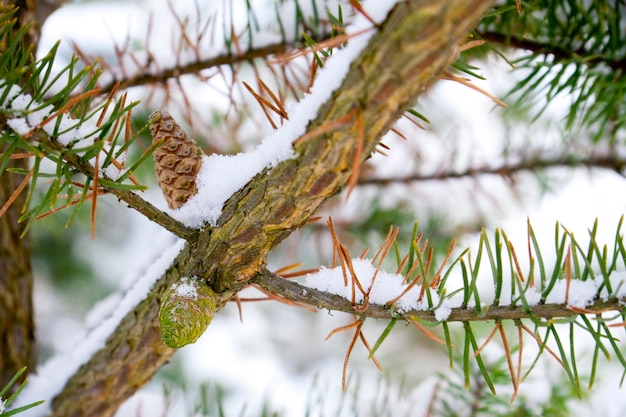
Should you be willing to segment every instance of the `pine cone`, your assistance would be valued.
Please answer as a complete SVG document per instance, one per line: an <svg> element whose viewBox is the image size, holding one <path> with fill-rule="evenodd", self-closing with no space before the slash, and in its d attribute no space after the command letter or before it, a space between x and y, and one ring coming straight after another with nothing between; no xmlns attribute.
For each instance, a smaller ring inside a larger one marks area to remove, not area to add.
<svg viewBox="0 0 626 417"><path fill-rule="evenodd" d="M191 197L197 193L196 178L202 162L201 156L202 152L191 137L179 126L169 113L165 112L155 111L149 117L150 128L154 142L162 140L161 144L153 153L157 180L170 209L177 209L184 205Z"/></svg>

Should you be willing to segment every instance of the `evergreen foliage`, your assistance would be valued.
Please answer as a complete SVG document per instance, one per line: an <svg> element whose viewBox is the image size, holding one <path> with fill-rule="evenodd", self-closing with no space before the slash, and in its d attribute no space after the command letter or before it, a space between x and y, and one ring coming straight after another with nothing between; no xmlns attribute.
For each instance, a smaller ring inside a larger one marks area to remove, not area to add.
<svg viewBox="0 0 626 417"><path fill-rule="evenodd" d="M313 290L283 278L305 273L265 270L265 259L248 284L264 290L271 298L351 313L355 321L332 332L354 332L345 357L344 386L353 345L362 342L377 365L376 353L402 320L445 347L453 372L442 376L431 407L433 415L456 415L460 407L466 407L468 416L489 415L566 415L570 390L582 398L597 379L601 362L610 360L626 372L626 359L623 346L626 252L623 236L623 218L616 224L613 242L603 243L598 237L598 221L582 239L557 223L552 246L545 247L528 222L525 246L517 246L502 229L480 231L476 247L456 248L451 236L436 236L444 220L435 216L422 221L427 231L420 231L408 209L398 204L390 208L381 203L386 195L381 191L367 214L347 228L363 242L382 241L372 261L377 270L391 267L404 277L408 288L419 288L423 309L403 311L395 298L384 305L369 304L369 290L362 287L348 250L329 220L334 262L342 266L345 279L364 297L362 303ZM144 147L140 139L148 131L148 121L133 129L133 111L140 103L129 102L126 87L154 83L158 78L130 76L110 84L99 80L108 70L95 64L83 66L78 57L56 71L58 43L39 60L31 60L35 46L26 44L27 26L15 30L17 8L0 6L0 43L6 52L0 58L0 175L23 175L23 183L0 209L1 216L19 193L28 193L19 222L28 222L25 234L41 219L68 208L68 227L82 210L89 210L94 237L99 197L109 193L163 227L197 246L199 234L212 230L193 231L151 205L135 192L147 189L134 174L148 164L160 141ZM447 67L440 78L471 84L460 77L482 78L477 62L483 53L513 56L510 65L527 74L507 95L522 108L537 100L532 116L537 120L556 97L566 95L572 99L563 127L569 132L580 132L591 147L606 143L619 147L626 138L626 5L623 1L543 0L520 2L508 0L497 4L484 16L472 34L475 39L487 41L487 45L465 44L458 60ZM334 52L349 42L347 16L364 12L357 0L322 11L318 2L274 1L276 44L255 50L255 38L266 29L248 0L247 21L244 32L224 31L224 62L196 60L179 68L162 70L164 79L200 74L204 70L249 61L251 68L272 65L273 54L288 50L307 55L309 73L305 83L292 82L287 74L275 75L280 92L276 94L258 77L257 91L242 81L270 121L288 119L284 103L309 91L317 71ZM162 322L174 335L169 347L181 347L196 340L230 296L228 287L209 289L201 329L181 328L179 304L189 304L187 299L161 302L172 310L163 310ZM517 398L521 384L545 355L552 358L562 369L568 384L554 384L551 403L535 404L522 395L513 403L497 394L501 387ZM195 411L204 415L223 415L220 392L204 395ZM10 416L39 404L35 403L2 413L17 394L2 400L24 369L0 393L0 416ZM366 340L362 328L374 318L389 320L372 345ZM591 158L582 162L591 167L612 164L622 175L625 162L616 151L609 162ZM357 150L346 186L350 191L356 187L361 154ZM504 354L495 362L485 354L494 339L499 340ZM430 118L417 107L406 110L405 116L417 124ZM578 341L585 338L594 344L590 360L578 349ZM30 169L9 167L11 158L30 159ZM186 37L187 49L199 51L200 35L196 44ZM272 233L287 233L272 224L263 226ZM217 410L210 410L204 397L216 400ZM541 160L533 167L532 162L518 169L542 169ZM190 249L193 263L207 262ZM234 11L230 10L231 28L235 28ZM293 6L294 15L286 16L287 6ZM239 50L245 38L248 51ZM267 408L262 415L278 415ZM361 120L352 113L355 126Z"/></svg>
<svg viewBox="0 0 626 417"><path fill-rule="evenodd" d="M25 372L27 368L21 368L14 376L0 391L0 417L7 417L16 415L43 403L43 401L36 402L16 408L7 411L7 410L19 395L28 381L25 381L18 385L16 389L12 394L10 390L14 389L19 379Z"/></svg>
<svg viewBox="0 0 626 417"><path fill-rule="evenodd" d="M553 99L560 95L569 95L571 99L565 122L566 129L577 131L581 129L589 131L595 142L608 137L613 141L623 142L626 119L626 104L623 97L626 86L626 23L624 16L626 5L623 1L600 0L591 2L566 0L548 1L541 0L522 2L524 13L518 14L513 0L505 2L484 18L477 29L478 37L522 50L521 55L510 62L518 69L527 73L509 94L517 99L517 106L528 107L529 103L536 102L535 118L539 117Z"/></svg>

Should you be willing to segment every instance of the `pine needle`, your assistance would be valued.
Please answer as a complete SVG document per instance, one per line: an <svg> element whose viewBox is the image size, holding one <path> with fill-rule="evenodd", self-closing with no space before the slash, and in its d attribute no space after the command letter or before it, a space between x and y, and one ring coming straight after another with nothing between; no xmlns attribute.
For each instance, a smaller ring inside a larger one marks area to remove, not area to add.
<svg viewBox="0 0 626 417"><path fill-rule="evenodd" d="M338 130L348 124L354 116L356 110L353 110L345 116L337 120L330 122L324 124L310 130L306 133L298 138L293 142L293 146L296 146L314 137L334 131Z"/></svg>
<svg viewBox="0 0 626 417"><path fill-rule="evenodd" d="M34 133L50 122L56 119L60 114L65 113L68 109L72 107L77 103L85 99L99 94L100 90L96 88L95 89L88 91L70 99L66 104L54 112L49 116L43 120L29 131L22 136L22 138L27 139Z"/></svg>
<svg viewBox="0 0 626 417"><path fill-rule="evenodd" d="M268 108L276 113L276 114L281 115L280 109L275 106L267 100L253 90L251 86L244 81L243 83L244 87L248 90L259 104L264 114L274 130L276 130L278 127L272 119L270 115L267 110Z"/></svg>
<svg viewBox="0 0 626 417"><path fill-rule="evenodd" d="M379 27L379 24L365 11L360 3L356 0L349 0L350 5L354 8L362 15L368 20L376 27Z"/></svg>
<svg viewBox="0 0 626 417"><path fill-rule="evenodd" d="M118 90L120 86L120 82L117 82L110 91L104 106L103 107L101 111L100 116L96 124L96 126L100 127L106 115L108 108L111 104L113 101L114 97Z"/></svg>
<svg viewBox="0 0 626 417"><path fill-rule="evenodd" d="M34 219L38 220L47 217L60 211L78 204L83 200L83 196L75 196L72 201L48 211L39 215ZM97 192L101 195L108 194L108 192L101 189ZM92 198L92 192L90 192L85 195L85 198ZM63 197L62 195L58 197Z"/></svg>
<svg viewBox="0 0 626 417"><path fill-rule="evenodd" d="M448 71L444 71L444 75L440 76L440 79L453 81L459 83L476 91L484 95L489 98L493 101L500 106L504 108L508 108L508 105L496 97L474 84L469 79L457 76L453 74Z"/></svg>
<svg viewBox="0 0 626 417"><path fill-rule="evenodd" d="M91 213L91 239L93 240L95 239L96 225L96 213L98 197L99 168L99 161L100 153L98 153L95 159L93 181L93 186Z"/></svg>
<svg viewBox="0 0 626 417"><path fill-rule="evenodd" d="M516 377L516 384L519 389L521 382L522 361L523 347L523 336L522 329L520 325L520 321L516 321L515 323L518 330L518 356L517 369L518 369ZM513 401L514 397L512 397L511 402Z"/></svg>
<svg viewBox="0 0 626 417"><path fill-rule="evenodd" d="M442 339L438 337L428 330L423 326L415 320L411 318L408 318L407 321L412 325L415 327L428 338L440 344L445 345L446 345L446 342Z"/></svg>
<svg viewBox="0 0 626 417"><path fill-rule="evenodd" d="M348 367L349 358L359 336L361 332L361 328L364 322L358 320L355 332L350 342L345 356L344 361L342 372L342 390L345 391L346 387L347 365Z"/></svg>
<svg viewBox="0 0 626 417"><path fill-rule="evenodd" d="M496 326L498 329L500 334L507 363L512 384L513 384L513 392L511 402L514 400L517 395L519 386L518 388L516 373L514 369L513 361L511 356L511 352L507 337L501 322L498 322Z"/></svg>
<svg viewBox="0 0 626 417"><path fill-rule="evenodd" d="M488 345L493 339L493 338L498 331L498 321L494 327L487 337L483 343L479 348L475 350L474 355L475 358L479 356L481 353Z"/></svg>
<svg viewBox="0 0 626 417"><path fill-rule="evenodd" d="M299 263L294 263L280 268L274 271L275 274L283 276L283 274L294 269L301 267L304 263L302 262L297 262Z"/></svg>
<svg viewBox="0 0 626 417"><path fill-rule="evenodd" d="M331 337L340 332L348 330L356 326L361 322L357 320L347 325L341 326L334 329L326 336L325 340L329 340Z"/></svg>
<svg viewBox="0 0 626 417"><path fill-rule="evenodd" d="M310 312L316 313L318 311L315 307L290 300L278 294L270 292L266 290L260 286L254 285L255 288L265 294L267 297L260 299L256 299L256 301L264 301L273 300L283 304L304 309Z"/></svg>
<svg viewBox="0 0 626 417"><path fill-rule="evenodd" d="M514 248L512 243L507 238L508 246L507 244L510 253L515 265L516 271L522 283L526 281L525 280L524 275L522 271Z"/></svg>
<svg viewBox="0 0 626 417"><path fill-rule="evenodd" d="M12 194L5 203L0 210L0 217L2 217L7 210L23 190L29 182L34 172L34 166L24 178L22 181Z"/></svg>
<svg viewBox="0 0 626 417"><path fill-rule="evenodd" d="M282 102L262 80L261 78L256 78L261 88L261 90L268 94L278 109L278 113L283 119L287 120L289 119L288 114Z"/></svg>
<svg viewBox="0 0 626 417"><path fill-rule="evenodd" d="M369 343L365 337L362 331L359 331L359 336L362 342L368 351L369 355L367 356L372 359L372 360L376 366L380 371L384 371L381 364L375 356Z"/></svg>
<svg viewBox="0 0 626 417"><path fill-rule="evenodd" d="M566 280L565 297L564 304L567 305L569 300L569 296L571 281L571 247L569 244L568 247L565 260L565 282Z"/></svg>
<svg viewBox="0 0 626 417"><path fill-rule="evenodd" d="M451 244L447 252L445 257L440 266L433 277L433 278L430 284L431 288L436 288L439 284L441 281L441 274L446 264L447 264L451 257L456 244L456 240L452 240Z"/></svg>
<svg viewBox="0 0 626 417"><path fill-rule="evenodd" d="M565 365L559 356L533 332L533 331L523 324L521 324L523 330L527 332L530 336L534 338L537 343L540 347L540 348L544 349L565 369L566 369Z"/></svg>
<svg viewBox="0 0 626 417"><path fill-rule="evenodd" d="M465 43L460 46L459 47L459 52L463 52L476 47L484 45L486 42L483 40L474 40Z"/></svg>

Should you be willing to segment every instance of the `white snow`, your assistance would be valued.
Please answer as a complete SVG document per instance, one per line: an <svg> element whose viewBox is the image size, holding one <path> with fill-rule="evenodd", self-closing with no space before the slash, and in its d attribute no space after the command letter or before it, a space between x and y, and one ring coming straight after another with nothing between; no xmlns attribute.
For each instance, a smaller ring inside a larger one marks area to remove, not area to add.
<svg viewBox="0 0 626 417"><path fill-rule="evenodd" d="M123 299L123 294L119 292L115 292L95 303L88 313L85 318L85 325L87 329L92 329L98 326L110 316L111 316Z"/></svg>
<svg viewBox="0 0 626 417"><path fill-rule="evenodd" d="M560 280L556 282L554 287L546 299L546 303L551 304L563 304L567 303L568 307L584 308L592 303L598 288L601 283L601 279L595 278L597 279L584 281L571 279L569 283L569 288L566 280Z"/></svg>
<svg viewBox="0 0 626 417"><path fill-rule="evenodd" d="M271 167L282 160L293 156L291 142L286 136L273 142L265 141L251 153L240 153L233 156L214 154L209 156L203 155L202 165L196 180L198 191L187 203L177 210L169 210L170 215L188 227L199 228L207 223L214 225L221 214L223 205L232 194L244 186L255 175L267 167Z"/></svg>
<svg viewBox="0 0 626 417"><path fill-rule="evenodd" d="M193 298L197 298L197 285L196 281L197 277L190 278L186 277L182 277L180 282L174 283L172 288L175 290L177 295L182 297Z"/></svg>
<svg viewBox="0 0 626 417"><path fill-rule="evenodd" d="M368 295L368 299L370 304L384 305L401 294L409 284L405 283L402 275L389 273L381 270L377 271L370 259L362 259L358 258L351 261L359 283ZM365 296L357 287L353 294L352 279L348 271L348 282L345 286L342 268L339 266L332 268L321 267L318 273L307 274L304 284L305 286L329 293L338 295L359 304L364 302ZM429 310L428 299L425 293L420 301L421 286L415 285L393 305L399 313L411 310L419 310L424 311ZM435 292L430 290L434 307L439 304L439 298ZM447 317L446 310L450 306L445 306L439 313L443 320Z"/></svg>
<svg viewBox="0 0 626 417"><path fill-rule="evenodd" d="M536 306L541 300L541 296L542 296L541 292L537 291L537 289L533 287L534 288L529 288L524 295L527 305L532 306Z"/></svg>
<svg viewBox="0 0 626 417"><path fill-rule="evenodd" d="M76 148L84 147L93 144L95 138L86 139L97 130L96 124L86 123L80 124L75 120L64 114L59 115L53 120L41 126L42 122L53 113L53 108L51 105L45 106L39 103L35 102L30 94L21 93L19 87L12 85L5 101L0 103L0 107L9 109L22 116L15 117L7 120L7 124L20 135L26 135L36 128L41 127L44 131L50 135L55 135L58 142L65 146L72 145ZM6 82L0 81L0 88L6 87Z"/></svg>
<svg viewBox="0 0 626 417"><path fill-rule="evenodd" d="M453 308L460 306L460 301L456 301L452 299L446 299L448 298L442 300L441 304L434 310L435 316L436 321L443 321L447 320L451 313Z"/></svg>
<svg viewBox="0 0 626 417"><path fill-rule="evenodd" d="M147 296L156 281L171 264L185 244L184 240L180 239L167 250L150 266L146 272L125 294L117 307L108 318L82 338L80 342L68 351L52 358L47 362L39 367L37 373L30 375L27 386L16 401L16 407L40 400L47 401L42 405L34 408L20 415L27 417L43 416L49 414L51 401L63 388L68 379L99 350L104 347L104 343L128 312Z"/></svg>

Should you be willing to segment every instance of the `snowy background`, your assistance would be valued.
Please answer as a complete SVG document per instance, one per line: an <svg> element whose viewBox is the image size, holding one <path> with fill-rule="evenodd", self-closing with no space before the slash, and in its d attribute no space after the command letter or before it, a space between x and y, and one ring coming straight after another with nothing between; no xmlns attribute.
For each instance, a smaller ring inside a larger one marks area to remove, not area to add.
<svg viewBox="0 0 626 417"><path fill-rule="evenodd" d="M351 382L345 395L341 391L341 370L350 335L346 332L324 340L334 328L352 322L351 316L321 311L314 313L274 303L244 303L242 320L234 303L220 312L199 342L181 349L152 382L119 409L118 416L191 416L204 386L211 392L222 392L227 415L260 415L263 406L290 416L309 415L363 415L388 400L390 415L422 416L426 412L438 372L448 372L448 362L443 348L412 329L398 326L376 355L385 369L381 374L367 358L367 352L357 344L348 367ZM125 208L112 199L100 199L97 237L92 242L87 219L65 231L63 217L47 219L36 229L35 298L41 362L71 350L90 328L97 326L127 288L148 270L157 258L175 244L175 238L133 211ZM439 219L443 235L459 238L457 249L477 244L479 227L502 227L513 242L524 248L529 218L540 241L552 242L556 220L573 232L584 245L586 233L597 217L600 225L599 242L611 242L616 224L626 208L626 180L613 171L553 168L544 173L547 188L531 173L517 175L514 186L499 176L486 175L471 179L417 182L390 186L385 192L384 206L401 206L419 220L430 216ZM383 141L391 147L386 156L374 155L367 166L368 175L390 178L419 173L435 173L443 167L461 170L468 166L499 166L504 143L511 149L532 148L550 155L562 146L559 121L567 111L568 97L557 99L534 125L501 117L503 110L483 95L450 81L439 81L420 102L419 109L432 121L425 131L416 131L407 120L397 126L410 138L406 142L391 132ZM129 41L140 53L152 15L150 44L160 63L170 62L176 30L172 9L180 16L189 16L190 26L213 14L220 16L232 12L236 22L245 23L245 2L215 2L206 7L180 0L175 6L159 1L73 2L51 16L43 29L40 54L44 54L57 40L61 40L60 58L69 59L74 41L85 54L100 55L113 66L117 58L111 45ZM194 137L208 138L210 148L225 153L252 149L273 132L262 117L237 127L235 144L222 124L212 135L211 118L228 110L229 101L223 93L225 82L216 76L205 82L187 77L180 79L192 104L196 124L189 126ZM301 261L308 268L331 264L330 237L305 230L295 233L272 254L269 266L275 268ZM619 415L625 404L618 392L620 371L605 367L586 407L604 416ZM344 194L327 205L322 216L331 216L338 223L354 221L377 197L373 186L358 187L346 202ZM503 96L524 73L512 73L504 61L493 58L479 65L487 80L478 84L496 96ZM559 381L564 377L558 366L547 358L545 366L537 368L522 388L522 393L539 400L546 394L545 381ZM146 101L146 114L158 107L162 97L151 96L146 88L132 88L129 99ZM270 0L253 2L261 26L273 27ZM155 182L144 196L161 209L167 208ZM365 332L372 343L387 323L369 323ZM348 246L358 255L369 242L354 237ZM206 41L206 57L219 51L219 44ZM260 44L274 40L270 30L253 41ZM63 260L51 261L61 246L68 256ZM160 109L176 114L182 112L173 99L171 107ZM222 39L222 26L214 24L214 39ZM454 148L455 160L446 159ZM360 402L361 412L350 407ZM147 172L145 181L154 181Z"/></svg>

